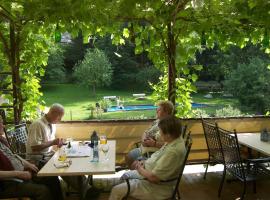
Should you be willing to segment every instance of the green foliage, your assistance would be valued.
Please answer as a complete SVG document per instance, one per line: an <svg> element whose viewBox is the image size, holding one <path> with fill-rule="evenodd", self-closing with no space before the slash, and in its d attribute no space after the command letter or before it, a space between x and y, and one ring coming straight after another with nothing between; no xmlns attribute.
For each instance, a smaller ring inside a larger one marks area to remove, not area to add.
<svg viewBox="0 0 270 200"><path fill-rule="evenodd" d="M189 75L185 77L177 77L176 80L176 87L177 85L176 94L176 100L177 104L176 111L177 111L176 115L179 117L185 117L190 116L190 111L192 106L191 103L191 93L195 91L196 89L194 85L191 83L196 81L196 76ZM153 94L152 97L155 102L160 101L158 100L163 100L167 99L168 89L167 84L168 86L168 80L167 73L165 73L165 75L160 77L160 80L158 84L150 84L153 90Z"/></svg>
<svg viewBox="0 0 270 200"><path fill-rule="evenodd" d="M196 109L192 110L192 112L191 117L195 118L199 118L203 117L204 118L209 117L209 113L208 115L207 112L205 110L199 109Z"/></svg>
<svg viewBox="0 0 270 200"><path fill-rule="evenodd" d="M96 87L107 86L109 86L111 83L112 70L111 65L108 60L105 54L101 51L97 49L94 50L88 49L85 55L85 57L83 61L77 63L75 67L74 75L77 79L79 84L83 85L89 88L92 87L93 89L93 94L96 95L95 92Z"/></svg>
<svg viewBox="0 0 270 200"><path fill-rule="evenodd" d="M148 81L156 83L158 78L158 70L154 69L153 66L150 66L150 62L145 53L136 55L134 51L135 48L133 43L125 40L125 44L120 46L113 45L110 37L107 36L102 38L98 37L95 42L94 45L98 48L104 51L111 63L114 70L113 72L111 88L118 89L141 89L141 90L148 89L149 87Z"/></svg>
<svg viewBox="0 0 270 200"><path fill-rule="evenodd" d="M65 1L61 3L54 0L37 0L33 1L25 0L16 1L2 0L0 5L8 11L1 8L1 19L0 30L7 39L9 34L7 21L15 21L20 43L17 48L22 51L15 56L23 59L24 67L19 66L23 81L25 80L24 75L32 75L45 74L42 66L46 65L48 54L48 41L53 40L53 34L55 30L55 24L59 24L59 32L69 31L75 37L80 29L84 37L82 41L87 41L89 35L99 35L103 36L107 33L111 33L114 44L125 44L128 37L135 41L136 46L135 53L148 52L149 57L156 67L162 71L171 70L169 85L172 86L166 96L170 98L183 97L183 101L190 101L189 94L193 90L190 80L195 80L196 76L186 63L194 58L194 54L198 48L199 50L202 36L208 47L213 47L217 40L222 50L233 44L242 47L250 40L254 44L262 41L267 44L264 38L265 32L270 29L269 0L251 0L247 1L239 0L193 1L164 1L142 0L138 1L132 0L115 0L109 1L105 0ZM1 41L1 51L8 50ZM270 53L270 48L265 46L265 51ZM175 78L180 79L177 84L173 82ZM161 80L165 85L169 82ZM182 96L179 94L184 91ZM175 94L177 90L179 95ZM47 37L47 41L43 39ZM16 63L20 63L19 59Z"/></svg>
<svg viewBox="0 0 270 200"><path fill-rule="evenodd" d="M107 99L103 99L99 101L99 102L101 109L103 109L105 112L111 105L111 101Z"/></svg>
<svg viewBox="0 0 270 200"><path fill-rule="evenodd" d="M235 108L234 108L230 105L228 105L228 106L221 109L216 110L215 116L218 117L236 117L243 116L243 115L239 109Z"/></svg>
<svg viewBox="0 0 270 200"><path fill-rule="evenodd" d="M45 71L45 75L43 79L44 82L51 82L60 83L64 81L65 81L66 71L65 73L64 62L64 50L60 47L62 46L55 45L50 48L49 53L48 63L46 68Z"/></svg>
<svg viewBox="0 0 270 200"><path fill-rule="evenodd" d="M234 97L238 98L241 105L250 107L260 113L264 113L270 109L270 70L267 68L268 62L267 63L259 58L252 58L248 64L239 64L236 69L234 69L225 82L225 86L230 93L234 95Z"/></svg>
<svg viewBox="0 0 270 200"><path fill-rule="evenodd" d="M150 66L140 70L139 72L135 74L137 87L141 89L142 90L149 90L150 88L150 83L153 84L157 83L159 79L160 74L161 75L160 71L156 68L152 66Z"/></svg>

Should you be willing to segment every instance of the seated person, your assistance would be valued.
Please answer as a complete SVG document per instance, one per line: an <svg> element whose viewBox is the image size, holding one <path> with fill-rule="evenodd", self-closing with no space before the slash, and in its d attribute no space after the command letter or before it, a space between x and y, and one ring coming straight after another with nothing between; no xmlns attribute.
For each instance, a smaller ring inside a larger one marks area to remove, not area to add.
<svg viewBox="0 0 270 200"><path fill-rule="evenodd" d="M60 122L64 114L64 109L62 105L58 104L53 104L50 108L48 113L43 116L42 118L35 121L30 125L29 130L26 150L28 154L38 154L36 155L28 155L28 158L35 161L38 165L43 156L47 157L50 152L52 153L47 159L43 160L43 164L45 164L47 160L52 156L54 152L52 152L52 145L56 145L60 148L63 144L63 139L55 138L55 133L56 129L55 124ZM75 190L79 191L78 177L74 176L63 176L62 179ZM83 181L85 181L87 177L83 177Z"/></svg>
<svg viewBox="0 0 270 200"><path fill-rule="evenodd" d="M43 116L42 118L35 121L30 125L28 132L28 138L27 142L26 151L27 154L32 154L26 158L36 161L36 165L40 161L42 157L47 155L48 153L52 151L52 145L56 145L60 148L63 144L63 140L58 138L55 138L55 124L61 121L62 118L64 114L64 107L59 104L53 104L50 108L48 113ZM36 153L38 155L32 155Z"/></svg>
<svg viewBox="0 0 270 200"><path fill-rule="evenodd" d="M186 152L185 145L181 136L181 125L179 119L172 116L168 116L159 120L158 126L160 130L160 134L165 144L157 151L151 155L151 157L144 161L134 161L133 165L134 165L136 170L132 170L125 173L122 177L123 179L130 178L130 196L137 199L150 200L168 199L171 197L176 181L168 181L178 177L179 173L180 166L182 166L184 161L184 156ZM118 200L122 199L125 195L127 191L127 186L126 182L120 184L113 187L110 196L109 200Z"/></svg>
<svg viewBox="0 0 270 200"><path fill-rule="evenodd" d="M3 125L0 121L0 192L0 198L25 197L29 197L38 200L46 200L50 199L57 200L63 200L60 184L58 178L56 177L37 178L35 175L38 171L38 169L35 165L12 153L3 135Z"/></svg>
<svg viewBox="0 0 270 200"><path fill-rule="evenodd" d="M135 160L142 160L148 158L146 157L150 157L150 153L152 153L156 151L164 144L160 139L160 137L158 125L160 119L168 116L173 115L174 109L174 108L173 104L169 101L161 101L157 103L158 107L156 111L157 120L155 120L150 128L143 133L141 140L141 146L132 150L127 154L126 159L126 163L130 169L133 169L131 165Z"/></svg>

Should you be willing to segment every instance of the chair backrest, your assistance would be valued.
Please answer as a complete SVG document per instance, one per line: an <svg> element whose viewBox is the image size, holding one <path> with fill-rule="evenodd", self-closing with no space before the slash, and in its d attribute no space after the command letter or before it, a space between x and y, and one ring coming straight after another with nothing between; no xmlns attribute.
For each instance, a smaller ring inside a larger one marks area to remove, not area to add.
<svg viewBox="0 0 270 200"><path fill-rule="evenodd" d="M217 163L224 163L224 158L223 154L219 137L218 129L217 124L212 123L204 120L203 118L202 120L202 124L204 132L204 134L208 150L209 156L211 159L211 160L216 162Z"/></svg>
<svg viewBox="0 0 270 200"><path fill-rule="evenodd" d="M191 149L192 143L191 133L190 131L187 135L186 133L185 142L186 151L183 164L180 167L179 173L176 183L175 188L173 192L172 199L176 199L176 195L178 194L178 189L183 173L186 163L187 159L188 159L189 153Z"/></svg>
<svg viewBox="0 0 270 200"><path fill-rule="evenodd" d="M186 137L187 129L187 125L182 125L181 132L182 137L185 138Z"/></svg>
<svg viewBox="0 0 270 200"><path fill-rule="evenodd" d="M244 168L242 163L242 159L241 159L239 146L237 136L236 131L233 132L219 128L218 127L219 135L223 152L225 161L225 166L227 171L232 175L238 178L243 181L245 181L245 175Z"/></svg>
<svg viewBox="0 0 270 200"><path fill-rule="evenodd" d="M26 153L26 146L28 134L27 128L25 123L21 123L23 124L15 125L15 127L6 131L6 137L10 145L10 147L13 152L14 153L18 154L22 154Z"/></svg>

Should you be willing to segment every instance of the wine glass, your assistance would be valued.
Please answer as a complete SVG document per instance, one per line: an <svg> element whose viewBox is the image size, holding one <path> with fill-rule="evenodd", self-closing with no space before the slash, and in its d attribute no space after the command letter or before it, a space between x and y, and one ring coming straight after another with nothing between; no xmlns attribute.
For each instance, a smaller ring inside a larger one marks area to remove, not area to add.
<svg viewBox="0 0 270 200"><path fill-rule="evenodd" d="M108 156L109 146L108 144L102 144L101 147L101 149L104 154L104 161L108 161L109 160Z"/></svg>

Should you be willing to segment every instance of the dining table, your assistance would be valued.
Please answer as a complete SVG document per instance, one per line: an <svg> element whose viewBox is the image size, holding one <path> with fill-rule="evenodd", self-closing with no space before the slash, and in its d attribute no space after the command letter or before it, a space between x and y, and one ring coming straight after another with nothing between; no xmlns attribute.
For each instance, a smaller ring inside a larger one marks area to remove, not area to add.
<svg viewBox="0 0 270 200"><path fill-rule="evenodd" d="M260 133L238 133L237 136L239 144L243 145L249 148L250 149L254 150L263 154L267 156L270 156L270 141L267 142L263 141L260 140Z"/></svg>
<svg viewBox="0 0 270 200"><path fill-rule="evenodd" d="M50 159L41 169L36 176L42 177L47 176L73 176L78 178L79 188L80 188L79 195L80 199L83 199L86 192L87 187L89 183L91 184L93 175L98 175L111 174L115 173L115 164L116 144L116 140L108 140L107 144L109 147L108 155L106 157L99 147L99 161L94 163L93 158L93 149L89 146L89 142L78 141L72 142L71 148L67 150L66 157L67 157L64 162L59 160L59 157L61 153L61 149L58 149L55 153ZM85 176L88 175L87 181L85 184L82 177ZM101 146L101 144L98 145Z"/></svg>

